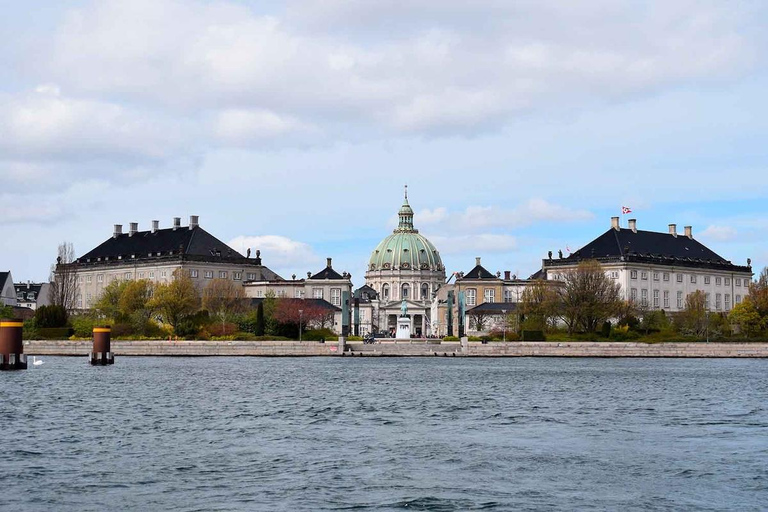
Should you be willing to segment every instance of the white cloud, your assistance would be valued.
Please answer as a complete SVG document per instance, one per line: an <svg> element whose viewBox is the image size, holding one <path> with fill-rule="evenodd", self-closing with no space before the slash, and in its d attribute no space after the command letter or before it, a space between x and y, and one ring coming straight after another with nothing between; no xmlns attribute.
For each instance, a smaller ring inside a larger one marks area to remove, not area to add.
<svg viewBox="0 0 768 512"><path fill-rule="evenodd" d="M278 137L297 132L307 132L308 128L295 119L287 116L281 116L271 111L258 109L227 109L217 114L214 126L214 134L224 145L245 146L254 145L263 139L273 140Z"/></svg>
<svg viewBox="0 0 768 512"><path fill-rule="evenodd" d="M308 244L285 237L274 235L250 236L242 235L232 239L227 244L244 255L249 247L252 251L251 257L255 257L257 249L259 250L264 265L278 272L293 271L301 277L302 271L309 270L314 270L321 260Z"/></svg>
<svg viewBox="0 0 768 512"><path fill-rule="evenodd" d="M700 235L701 238L722 242L730 241L736 239L738 233L735 228L728 226L709 225Z"/></svg>
<svg viewBox="0 0 768 512"><path fill-rule="evenodd" d="M514 236L499 234L483 233L485 234L473 234L452 236L434 235L427 235L430 241L440 250L441 254L454 255L458 255L481 256L487 253L503 253L511 251L517 248L517 241Z"/></svg>

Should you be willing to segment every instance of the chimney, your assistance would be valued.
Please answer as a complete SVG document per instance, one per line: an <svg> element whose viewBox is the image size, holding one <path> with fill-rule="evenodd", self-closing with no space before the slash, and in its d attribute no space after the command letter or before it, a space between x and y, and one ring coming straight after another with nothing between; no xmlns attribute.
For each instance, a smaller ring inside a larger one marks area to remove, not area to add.
<svg viewBox="0 0 768 512"><path fill-rule="evenodd" d="M677 237L676 224L669 224L669 234L670 234L675 237Z"/></svg>
<svg viewBox="0 0 768 512"><path fill-rule="evenodd" d="M327 258L327 268L332 268L332 258L328 257L330 258Z"/></svg>
<svg viewBox="0 0 768 512"><path fill-rule="evenodd" d="M480 266L481 264L481 257L476 257L476 266Z"/></svg>
<svg viewBox="0 0 768 512"><path fill-rule="evenodd" d="M633 233L637 233L636 220L637 219L631 219L628 221L629 227Z"/></svg>
<svg viewBox="0 0 768 512"><path fill-rule="evenodd" d="M611 227L615 230L619 231L620 229L619 217L615 216L617 217L611 217Z"/></svg>
<svg viewBox="0 0 768 512"><path fill-rule="evenodd" d="M507 271L509 270L505 271L504 272L504 280L509 281L511 278L511 271Z"/></svg>
<svg viewBox="0 0 768 512"><path fill-rule="evenodd" d="M174 217L173 222L173 229L174 231L178 229L180 226L181 218L177 217Z"/></svg>
<svg viewBox="0 0 768 512"><path fill-rule="evenodd" d="M692 228L692 226L685 226L685 236L689 238L689 239L693 239Z"/></svg>
<svg viewBox="0 0 768 512"><path fill-rule="evenodd" d="M113 238L117 238L118 236L122 234L122 225L120 224L115 224L114 227Z"/></svg>
<svg viewBox="0 0 768 512"><path fill-rule="evenodd" d="M154 233L158 231L159 227L159 221L157 220L153 220L152 223L152 233Z"/></svg>
<svg viewBox="0 0 768 512"><path fill-rule="evenodd" d="M199 225L199 216L195 215L191 215L189 218L189 230L193 229Z"/></svg>
<svg viewBox="0 0 768 512"><path fill-rule="evenodd" d="M129 236L133 236L138 230L138 223L134 222L132 222L131 224L130 222L129 232Z"/></svg>

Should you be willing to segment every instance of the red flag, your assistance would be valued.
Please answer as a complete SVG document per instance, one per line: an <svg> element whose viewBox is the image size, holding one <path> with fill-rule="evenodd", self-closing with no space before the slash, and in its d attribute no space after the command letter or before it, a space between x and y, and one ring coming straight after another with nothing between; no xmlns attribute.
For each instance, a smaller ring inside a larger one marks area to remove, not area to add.
<svg viewBox="0 0 768 512"><path fill-rule="evenodd" d="M623 206L622 207L622 214L627 214L632 213L632 211L629 207Z"/></svg>

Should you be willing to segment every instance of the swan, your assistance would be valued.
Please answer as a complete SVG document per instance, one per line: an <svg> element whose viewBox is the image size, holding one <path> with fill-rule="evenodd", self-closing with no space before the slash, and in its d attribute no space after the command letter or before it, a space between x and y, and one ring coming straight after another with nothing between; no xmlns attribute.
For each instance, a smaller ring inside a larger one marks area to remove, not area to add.
<svg viewBox="0 0 768 512"><path fill-rule="evenodd" d="M42 365L44 363L42 360L38 360L37 361L36 356L31 356L32 362L33 365L36 366Z"/></svg>

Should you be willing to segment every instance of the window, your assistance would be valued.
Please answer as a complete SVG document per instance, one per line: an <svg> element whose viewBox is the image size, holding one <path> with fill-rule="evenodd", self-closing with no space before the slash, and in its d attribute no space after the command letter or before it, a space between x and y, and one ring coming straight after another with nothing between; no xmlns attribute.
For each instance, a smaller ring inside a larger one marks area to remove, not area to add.
<svg viewBox="0 0 768 512"><path fill-rule="evenodd" d="M471 288L466 290L467 307L468 306L475 306L476 304L476 299L477 293L476 289Z"/></svg>
<svg viewBox="0 0 768 512"><path fill-rule="evenodd" d="M124 273L124 277L126 280L130 280L132 277L132 273L130 272L126 272Z"/></svg>
<svg viewBox="0 0 768 512"><path fill-rule="evenodd" d="M648 278L648 273L644 271L642 272L641 273L641 279L643 280L647 280Z"/></svg>
<svg viewBox="0 0 768 512"><path fill-rule="evenodd" d="M242 278L242 272L233 272L233 280L241 280Z"/></svg>
<svg viewBox="0 0 768 512"><path fill-rule="evenodd" d="M740 304L742 300L742 299L741 295L736 295L736 304Z"/></svg>
<svg viewBox="0 0 768 512"><path fill-rule="evenodd" d="M321 288L313 288L313 298L318 299L323 299L323 289Z"/></svg>
<svg viewBox="0 0 768 512"><path fill-rule="evenodd" d="M637 300L637 290L636 288L632 288L630 298L632 302L636 302Z"/></svg>
<svg viewBox="0 0 768 512"><path fill-rule="evenodd" d="M619 272L617 271L610 271L609 276L612 279L618 279L619 277Z"/></svg>
<svg viewBox="0 0 768 512"><path fill-rule="evenodd" d="M504 290L504 302L508 303L513 302L513 291L511 290Z"/></svg>
<svg viewBox="0 0 768 512"><path fill-rule="evenodd" d="M710 276L705 276L704 279L704 284L710 284Z"/></svg>
<svg viewBox="0 0 768 512"><path fill-rule="evenodd" d="M222 279L226 279L227 277L227 271L219 271L219 278Z"/></svg>
<svg viewBox="0 0 768 512"><path fill-rule="evenodd" d="M653 290L653 307L655 308L659 308L659 303L660 305L659 298L659 290Z"/></svg>
<svg viewBox="0 0 768 512"><path fill-rule="evenodd" d="M648 304L648 290L646 289L642 289L641 292L641 303L643 306L647 306Z"/></svg>
<svg viewBox="0 0 768 512"><path fill-rule="evenodd" d="M421 299L426 301L429 297L428 298L429 292L429 288L428 286L425 282L421 287Z"/></svg>
<svg viewBox="0 0 768 512"><path fill-rule="evenodd" d="M87 293L86 296L86 302L89 306L91 303L92 299L92 295L91 293Z"/></svg>
<svg viewBox="0 0 768 512"><path fill-rule="evenodd" d="M710 295L711 294L707 293L705 295L705 305L706 309L710 309L710 303L711 305L710 299Z"/></svg>
<svg viewBox="0 0 768 512"><path fill-rule="evenodd" d="M660 276L659 272L654 272L653 275L653 279L654 281L658 281L660 280Z"/></svg>
<svg viewBox="0 0 768 512"><path fill-rule="evenodd" d="M88 275L87 277L86 275L86 283L91 284L92 282L92 276Z"/></svg>
<svg viewBox="0 0 768 512"><path fill-rule="evenodd" d="M716 295L715 308L718 310L722 309L721 308L721 302L722 294L718 293Z"/></svg>
<svg viewBox="0 0 768 512"><path fill-rule="evenodd" d="M160 277L163 278L167 278L167 271L165 270L161 270Z"/></svg>
<svg viewBox="0 0 768 512"><path fill-rule="evenodd" d="M150 271L149 273L149 277L153 279L154 277L155 279L155 273L154 271Z"/></svg>
<svg viewBox="0 0 768 512"><path fill-rule="evenodd" d="M724 285L726 286L730 286L731 284L731 279L729 278L725 278L724 281Z"/></svg>
<svg viewBox="0 0 768 512"><path fill-rule="evenodd" d="M632 279L637 279L637 272L636 270L632 270L630 273L631 280Z"/></svg>
<svg viewBox="0 0 768 512"><path fill-rule="evenodd" d="M717 286L721 286L722 284L722 279L720 277L716 277L715 281Z"/></svg>
<svg viewBox="0 0 768 512"><path fill-rule="evenodd" d="M297 298L302 298L303 293L301 289L296 287L294 297Z"/></svg>
<svg viewBox="0 0 768 512"><path fill-rule="evenodd" d="M735 281L735 286L740 287L741 285L741 280L740 278L736 278Z"/></svg>
<svg viewBox="0 0 768 512"><path fill-rule="evenodd" d="M409 298L409 295L410 287L407 283L402 285L401 292L401 296L404 300Z"/></svg>
<svg viewBox="0 0 768 512"><path fill-rule="evenodd" d="M697 280L697 279L696 275L691 275L691 280L689 281L693 284L696 284Z"/></svg>
<svg viewBox="0 0 768 512"><path fill-rule="evenodd" d="M247 273L246 277L247 279L247 280L251 281L256 279L256 274L254 273Z"/></svg>
<svg viewBox="0 0 768 512"><path fill-rule="evenodd" d="M213 271L209 270L206 270L204 273L204 278L208 279L212 279L213 277Z"/></svg>
<svg viewBox="0 0 768 512"><path fill-rule="evenodd" d="M678 291L677 294L677 309L679 309L679 310L683 309L683 293L682 291Z"/></svg>
<svg viewBox="0 0 768 512"><path fill-rule="evenodd" d="M190 278L198 278L199 276L199 271L195 269L191 269L189 272L189 273Z"/></svg>
<svg viewBox="0 0 768 512"><path fill-rule="evenodd" d="M341 289L339 288L332 288L330 291L331 300L331 304L335 306L341 306Z"/></svg>
<svg viewBox="0 0 768 512"><path fill-rule="evenodd" d="M491 303L495 302L495 290L493 289L485 289L484 292L484 301L487 303Z"/></svg>
<svg viewBox="0 0 768 512"><path fill-rule="evenodd" d="M663 291L664 307L665 309L669 309L670 305L669 291L667 290Z"/></svg>
<svg viewBox="0 0 768 512"><path fill-rule="evenodd" d="M138 278L140 279L144 279L145 275L145 273L143 272L139 272L138 274Z"/></svg>
<svg viewBox="0 0 768 512"><path fill-rule="evenodd" d="M382 296L384 299L388 299L389 297L389 286L388 284L384 284L382 287Z"/></svg>
<svg viewBox="0 0 768 512"><path fill-rule="evenodd" d="M676 276L676 279L678 283L682 283L684 279L684 278L683 274L678 273Z"/></svg>
<svg viewBox="0 0 768 512"><path fill-rule="evenodd" d="M725 301L724 306L725 304L725 310L730 310L731 306L731 295L729 294L725 294Z"/></svg>
<svg viewBox="0 0 768 512"><path fill-rule="evenodd" d="M667 283L670 279L670 274L668 272L664 272L663 275L663 281L667 281Z"/></svg>
<svg viewBox="0 0 768 512"><path fill-rule="evenodd" d="M98 274L97 277L97 282L102 283L104 280L104 275L102 274Z"/></svg>

